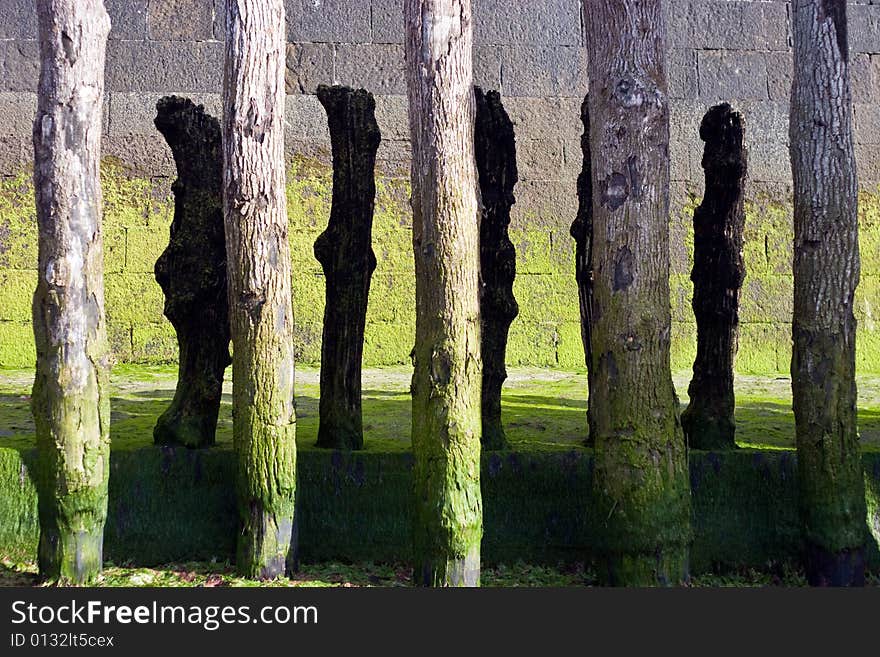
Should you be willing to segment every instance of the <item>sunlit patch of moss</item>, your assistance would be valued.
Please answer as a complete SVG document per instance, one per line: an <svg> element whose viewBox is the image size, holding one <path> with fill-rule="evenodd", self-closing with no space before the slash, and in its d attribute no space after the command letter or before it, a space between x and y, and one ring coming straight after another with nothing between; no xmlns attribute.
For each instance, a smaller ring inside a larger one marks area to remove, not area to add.
<svg viewBox="0 0 880 657"><path fill-rule="evenodd" d="M586 437L587 383L584 368L574 372L536 368L511 367L503 390L502 411L508 438L515 449L581 449ZM120 364L113 369L111 432L113 450L151 446L154 422L171 401L176 384L177 366ZM737 406L737 444L744 448L766 450L793 450L795 433L789 378L741 375L736 378ZM397 452L410 450L411 402L409 391L411 369L406 367L366 369L363 382L363 406L365 450L381 452ZM22 449L33 445L34 436L30 405L31 370L0 371L0 446ZM297 442L300 449L314 449L318 428L319 370L309 366L297 367L296 401L297 415ZM859 425L863 450L880 453L880 376L859 375ZM217 429L217 446L231 448L231 369L228 369ZM674 377L682 406L686 408L689 373L681 372Z"/></svg>

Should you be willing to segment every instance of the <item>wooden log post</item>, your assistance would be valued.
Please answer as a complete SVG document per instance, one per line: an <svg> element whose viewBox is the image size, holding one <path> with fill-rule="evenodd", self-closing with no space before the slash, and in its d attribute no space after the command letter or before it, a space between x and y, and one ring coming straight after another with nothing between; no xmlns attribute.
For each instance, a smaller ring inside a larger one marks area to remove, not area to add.
<svg viewBox="0 0 880 657"><path fill-rule="evenodd" d="M170 230L170 242L155 264L155 276L165 295L164 313L175 328L179 349L178 381L172 404L159 418L153 432L155 443L199 448L214 445L225 368L231 363L229 351L230 332L229 328L225 239L222 200L222 157L220 123L190 100L172 96L159 99L155 124L171 148L178 175L172 186L175 199L174 217Z"/></svg>
<svg viewBox="0 0 880 657"><path fill-rule="evenodd" d="M412 390L412 436L414 460L414 583L426 586L475 586L479 584L482 507L480 483L482 365L480 356L479 253L479 191L474 153L473 28L470 0L405 0L408 112L413 152L411 171L416 292L416 328Z"/></svg>
<svg viewBox="0 0 880 657"><path fill-rule="evenodd" d="M481 338L483 365L482 388L482 447L491 450L505 449L508 445L501 418L501 388L507 376L505 360L509 329L519 310L513 292L513 285L516 274L516 250L509 237L510 210L515 201L513 190L518 178L517 172L514 128L502 104L500 94L496 91L484 92L476 86L475 153L482 200L480 231L480 288Z"/></svg>
<svg viewBox="0 0 880 657"><path fill-rule="evenodd" d="M581 117L583 132L581 137L582 169L577 180L578 208L577 215L570 228L570 235L575 241L576 248L575 259L575 273L578 292L582 340L585 356L585 362L588 372L588 407L587 416L588 436L585 442L587 446L593 445L593 429L590 408L594 395L595 380L592 359L591 337L593 282L592 258L593 218L592 170L591 165L589 96L585 96L581 108Z"/></svg>
<svg viewBox="0 0 880 657"><path fill-rule="evenodd" d="M666 78L664 17L661 0L591 0L586 11L594 203L593 264L593 321L591 325L592 364L596 375L595 396L591 404L595 443L594 512L604 518L600 574L607 583L618 585L675 585L687 580L691 536L691 507L687 452L670 366L671 317L669 283L669 112Z"/></svg>
<svg viewBox="0 0 880 657"><path fill-rule="evenodd" d="M371 243L375 196L375 159L381 136L375 117L375 100L369 92L345 87L320 85L317 91L317 97L327 112L333 157L333 191L331 212L327 229L318 237L314 245L314 254L324 270L326 286L321 357L318 447L357 450L363 447L361 387L362 359L368 297L372 274L377 264Z"/></svg>
<svg viewBox="0 0 880 657"><path fill-rule="evenodd" d="M790 110L790 151L794 188L794 260L793 350L791 368L798 465L799 502L808 581L813 585L863 585L865 578L866 499L857 418L855 291L860 279L858 204L858 182L853 131L853 110L847 25L847 4L845 0L793 0L792 5L793 58L794 69Z"/></svg>
<svg viewBox="0 0 880 657"><path fill-rule="evenodd" d="M725 103L710 108L700 125L700 137L705 143L702 165L705 172L705 191L703 200L694 213L694 264L691 276L694 286L692 304L697 326L697 352L689 389L689 405L680 418L690 448L710 450L735 448L734 396L734 361L737 349L740 292L745 276L743 257L743 233L745 220L743 195L748 158L744 144L744 125L741 115Z"/></svg>
<svg viewBox="0 0 880 657"><path fill-rule="evenodd" d="M226 1L226 22L223 137L224 167L224 206L233 362L233 438L236 457L236 483L240 528L238 533L237 568L244 577L271 579L295 568L295 532L296 446L295 437L293 320L284 151L285 68L285 13L283 0Z"/></svg>
<svg viewBox="0 0 880 657"><path fill-rule="evenodd" d="M32 403L39 460L38 479L40 538L37 552L41 577L63 583L88 584L101 573L104 526L107 514L110 443L110 356L104 309L102 230L102 193L99 171L104 93L104 64L110 20L101 0L37 0L41 62L37 111L33 128L35 196L38 233L38 281L33 300L33 326L36 348L36 366Z"/></svg>

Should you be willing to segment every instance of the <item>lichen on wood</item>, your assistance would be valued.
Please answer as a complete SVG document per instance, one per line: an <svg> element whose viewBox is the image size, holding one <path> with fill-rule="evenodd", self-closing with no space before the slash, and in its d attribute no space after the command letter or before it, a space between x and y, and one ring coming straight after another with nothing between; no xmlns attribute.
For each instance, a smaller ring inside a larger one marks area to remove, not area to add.
<svg viewBox="0 0 880 657"><path fill-rule="evenodd" d="M516 274L516 250L509 237L510 210L515 201L513 190L518 179L514 127L503 106L500 95L497 91L484 92L476 86L475 153L482 203L480 222L480 295L482 375L482 444L485 449L505 449L508 445L501 418L501 388L507 376L505 361L509 327L520 311L513 293L513 285Z"/></svg>
<svg viewBox="0 0 880 657"><path fill-rule="evenodd" d="M415 584L426 586L478 586L482 529L482 501L480 485L481 383L479 280L479 191L474 153L473 30L470 0L405 0L407 79L410 130L413 153L411 174L416 291L416 334L413 352L412 423L414 495L413 532Z"/></svg>
<svg viewBox="0 0 880 657"><path fill-rule="evenodd" d="M690 447L697 449L735 449L734 394L734 361L738 345L739 309L740 292L745 276L743 257L743 235L745 219L743 196L747 166L747 155L744 143L745 128L742 116L725 103L713 107L704 116L700 128L700 137L705 143L702 162L706 184L703 200L694 213L694 264L691 276L694 286L692 305L697 325L697 352L693 367L693 375L688 389L689 404L680 419Z"/></svg>
<svg viewBox="0 0 880 657"><path fill-rule="evenodd" d="M792 327L793 346L791 368L798 462L799 501L804 543L804 562L808 579L812 585L863 585L865 576L866 501L857 423L856 354L856 321L853 310L854 296L860 277L857 175L853 133L853 111L845 0L795 0L792 4L793 52L794 69L790 116L790 147L794 192L794 307Z"/></svg>
<svg viewBox="0 0 880 657"><path fill-rule="evenodd" d="M110 354L104 310L102 219L102 194L99 172L106 44L111 22L101 0L41 0L37 2L41 63L37 111L33 129L34 177L38 231L38 279L32 306L37 365L31 400L39 455L38 487L40 530L38 565L43 578L64 583L87 584L95 580L102 568L104 526L107 514L110 441Z"/></svg>
<svg viewBox="0 0 880 657"><path fill-rule="evenodd" d="M175 201L169 244L155 264L155 276L165 296L164 313L175 328L179 350L177 387L171 405L159 418L154 429L154 439L157 444L180 445L192 448L214 445L225 368L230 364L227 271L222 201L222 159L220 126L218 121L188 99L171 96L158 100L155 124L172 149L178 176L172 185Z"/></svg>
<svg viewBox="0 0 880 657"><path fill-rule="evenodd" d="M591 364L596 379L590 406L595 450L595 474L593 485L595 511L605 518L601 543L600 575L606 583L617 585L676 585L688 580L691 508L687 453L670 366L671 316L669 282L669 111L665 64L665 28L661 1L595 0L586 14L590 91L589 97L593 187L593 320L591 326Z"/></svg>
<svg viewBox="0 0 880 657"><path fill-rule="evenodd" d="M332 203L328 227L317 239L314 245L315 258L322 264L326 286L321 355L318 447L356 450L363 448L363 428L361 402L361 376L368 295L376 260L371 243L375 196L375 159L381 136L375 117L375 100L369 92L341 86L322 86L317 89L317 97L327 112L333 157L333 186Z"/></svg>
<svg viewBox="0 0 880 657"><path fill-rule="evenodd" d="M255 0L226 3L226 49L224 87L223 150L224 154L224 206L233 361L233 440L236 457L236 482L239 520L237 567L240 574L255 579L273 579L295 568L296 422L294 404L294 352L290 254L284 169L285 47L285 16L283 0Z"/></svg>

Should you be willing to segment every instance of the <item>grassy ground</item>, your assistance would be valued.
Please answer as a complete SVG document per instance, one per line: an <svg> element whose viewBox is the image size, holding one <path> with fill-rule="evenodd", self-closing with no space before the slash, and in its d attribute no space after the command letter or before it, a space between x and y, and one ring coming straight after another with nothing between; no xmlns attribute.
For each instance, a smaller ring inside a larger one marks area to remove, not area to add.
<svg viewBox="0 0 880 657"><path fill-rule="evenodd" d="M259 586L288 587L389 587L412 586L410 567L404 564L386 564L368 563L354 564L328 563L316 565L304 565L294 577L275 580L271 582L255 582L235 576L233 567L228 563L191 562L148 568L122 567L107 563L99 585L103 587L236 587ZM563 565L552 567L530 565L519 562L510 566L501 565L482 569L481 578L483 587L550 587L591 586L596 584L595 574L581 564ZM711 574L694 577L689 585L695 587L735 587L806 586L806 581L801 571L784 566L761 571L751 569L721 575ZM35 564L14 563L0 558L0 586L39 586ZM880 587L880 579L873 575L866 584Z"/></svg>
<svg viewBox="0 0 880 657"><path fill-rule="evenodd" d="M504 390L503 410L506 429L512 446L553 449L578 447L585 437L587 384L585 373L533 368L511 368ZM176 367L127 366L114 369L111 432L113 450L151 445L154 421L171 400L176 382ZM791 409L790 381L786 378L743 376L736 380L738 442L743 448L794 449L794 421ZM363 378L365 449L379 451L397 451L410 449L410 369L368 369ZM34 429L29 407L31 371L0 371L0 447L28 448L34 445ZM317 368L299 368L297 372L297 392L298 444L301 449L312 449L317 436L319 383ZM880 376L859 376L859 417L862 445L865 450L880 451ZM219 420L217 441L220 446L231 446L231 388L227 382ZM684 408L689 374L681 373L674 378Z"/></svg>
<svg viewBox="0 0 880 657"><path fill-rule="evenodd" d="M512 368L504 390L504 421L513 447L535 449L580 449L585 435L586 373L532 368ZM151 445L153 423L170 401L176 384L176 368L124 366L113 371L112 446L117 450ZM736 382L738 442L744 448L793 449L794 429L788 378L739 377ZM373 369L363 373L365 449L379 451L409 450L410 405L408 368ZM255 584L236 577L230 563L203 562L172 564L151 568L107 564L100 586L250 586ZM405 586L411 584L409 568L406 564L304 564L297 576L265 584L272 586ZM34 445L34 430L29 405L31 371L0 371L0 447L29 448ZM594 573L583 565L547 567L520 563L483 569L484 586L583 586L595 583ZM313 449L318 427L318 369L301 367L297 372L298 441L300 449ZM803 573L784 566L760 572L752 570L695 577L692 586L804 586ZM880 451L880 376L860 376L860 432L865 450ZM31 586L39 584L34 563L16 563L0 556L0 586ZM218 428L218 445L228 447L231 443L231 388L227 383ZM689 374L683 372L674 378L684 407ZM869 583L880 585L876 575Z"/></svg>

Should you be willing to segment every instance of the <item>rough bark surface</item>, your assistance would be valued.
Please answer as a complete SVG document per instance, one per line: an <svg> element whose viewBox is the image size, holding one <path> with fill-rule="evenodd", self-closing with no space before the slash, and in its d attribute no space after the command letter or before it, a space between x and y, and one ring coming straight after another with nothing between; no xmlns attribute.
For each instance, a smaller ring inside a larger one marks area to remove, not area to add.
<svg viewBox="0 0 880 657"><path fill-rule="evenodd" d="M41 65L37 112L33 128L35 193L39 240L38 281L33 300L33 320L37 357L32 403L40 462L39 489L40 536L38 554L40 574L47 579L78 584L90 583L101 572L104 522L106 518L109 465L109 351L104 310L103 261L101 228L102 198L99 171L106 43L111 23L101 0L37 0Z"/></svg>
<svg viewBox="0 0 880 657"><path fill-rule="evenodd" d="M694 214L694 264L691 275L694 286L692 305L697 325L697 351L689 390L689 405L680 418L690 448L710 450L735 448L734 396L734 364L737 348L740 290L745 277L743 257L743 237L744 221L743 192L747 167L747 157L744 145L744 124L741 116L726 103L710 108L700 125L700 137L705 143L702 165L705 172L705 196Z"/></svg>
<svg viewBox="0 0 880 657"><path fill-rule="evenodd" d="M853 314L853 298L860 274L857 210L857 181L852 128L852 106L846 28L846 4L844 0L794 0L793 5L794 66L790 126L791 157L794 187L794 295L792 381L798 461L799 498L806 553L805 564L809 581L815 585L861 585L864 581L866 503L856 419L855 346L856 321Z"/></svg>
<svg viewBox="0 0 880 657"><path fill-rule="evenodd" d="M472 72L472 18L470 0L405 0L407 78L411 139L413 148L412 175L413 237L416 277L416 339L414 353L412 441L414 454L414 582L428 586L479 585L482 508L480 481L481 387L479 283L479 194L474 152L474 100Z"/></svg>
<svg viewBox="0 0 880 657"><path fill-rule="evenodd" d="M325 274L326 290L321 359L318 447L354 450L363 448L361 393L362 356L368 297L372 273L377 265L371 242L375 195L375 159L381 136L375 117L375 100L370 92L338 86L330 87L321 85L316 92L327 113L333 156L333 198L328 228L315 241L314 253Z"/></svg>
<svg viewBox="0 0 880 657"><path fill-rule="evenodd" d="M591 368L595 377L591 408L594 425L595 457L594 493L597 512L607 519L603 547L606 582L617 585L674 585L687 579L690 535L690 490L686 449L670 367L669 238L669 119L664 56L665 29L660 0L594 0L587 10L593 190L593 308Z"/></svg>
<svg viewBox="0 0 880 657"><path fill-rule="evenodd" d="M159 418L154 429L154 440L157 444L180 445L192 448L214 445L225 368L230 364L227 272L222 199L222 155L220 123L189 100L172 96L162 98L157 104L156 126L171 147L178 175L172 186L175 199L174 219L171 225L169 245L155 263L155 276L165 295L164 313L175 328L179 349L178 381L172 404Z"/></svg>
<svg viewBox="0 0 880 657"><path fill-rule="evenodd" d="M576 243L575 268L581 323L581 333L588 373L588 409L587 413L588 437L585 443L592 447L594 429L589 405L594 397L595 376L591 363L592 357L591 338L593 282L592 247L593 225L593 198L590 135L589 95L586 95L581 107L581 119L583 126L581 145L583 157L582 170L577 179L577 190L579 203L577 215L570 228L570 234Z"/></svg>
<svg viewBox="0 0 880 657"><path fill-rule="evenodd" d="M482 203L480 222L480 293L482 376L482 447L491 450L505 449L508 445L501 418L501 388L507 376L505 359L509 328L519 311L513 292L513 285L516 274L516 250L509 237L510 210L515 201L513 190L518 178L514 129L497 91L485 93L478 86L475 90L476 107L475 122L475 153Z"/></svg>
<svg viewBox="0 0 880 657"><path fill-rule="evenodd" d="M292 567L294 531L294 502L296 475L293 326L290 255L286 203L284 160L285 52L284 0L233 0L226 3L226 45L223 135L224 167L224 202L233 361L233 432L237 463L237 490L241 526L238 540L237 567L244 576L264 579L279 576Z"/></svg>

